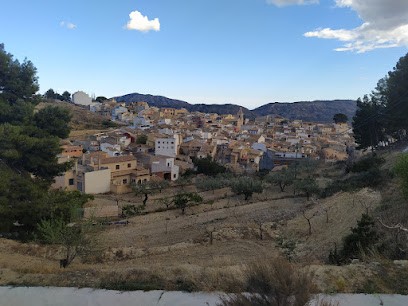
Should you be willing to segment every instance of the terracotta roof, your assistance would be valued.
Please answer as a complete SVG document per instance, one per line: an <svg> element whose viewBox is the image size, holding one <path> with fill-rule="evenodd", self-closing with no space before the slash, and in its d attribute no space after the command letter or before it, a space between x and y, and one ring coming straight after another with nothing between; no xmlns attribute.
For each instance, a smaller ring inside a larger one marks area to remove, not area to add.
<svg viewBox="0 0 408 306"><path fill-rule="evenodd" d="M136 157L131 155L127 155L129 156L122 156L106 158L101 160L101 164L116 163L121 162L132 161L136 160Z"/></svg>

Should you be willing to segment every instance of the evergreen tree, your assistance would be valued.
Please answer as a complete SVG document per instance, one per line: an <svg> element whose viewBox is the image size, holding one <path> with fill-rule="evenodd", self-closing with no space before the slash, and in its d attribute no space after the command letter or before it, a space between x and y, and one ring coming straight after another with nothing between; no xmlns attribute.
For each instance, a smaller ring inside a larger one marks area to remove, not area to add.
<svg viewBox="0 0 408 306"><path fill-rule="evenodd" d="M347 115L346 115L342 113L338 113L333 116L333 121L336 123L345 123L349 120L348 119Z"/></svg>
<svg viewBox="0 0 408 306"><path fill-rule="evenodd" d="M356 141L359 145L358 149L363 149L371 146L373 149L380 141L385 140L384 125L383 119L382 115L384 111L384 105L372 94L370 99L366 94L361 101L360 97L357 101L357 105L358 109L353 119L353 128L354 136Z"/></svg>
<svg viewBox="0 0 408 306"><path fill-rule="evenodd" d="M382 94L383 98L386 103L385 117L385 121L387 132L397 137L398 130L403 129L408 130L408 54L403 57L401 57L392 71L388 73L388 77L384 81Z"/></svg>
<svg viewBox="0 0 408 306"><path fill-rule="evenodd" d="M9 231L17 221L28 232L33 231L37 222L51 212L45 207L49 202L50 194L48 190L55 177L68 169L72 165L68 163L59 164L57 156L61 151L59 140L68 136L70 130L68 126L71 116L66 110L58 107L45 107L34 114L34 107L40 102L41 97L37 95L38 85L35 66L29 61L25 60L21 63L4 50L4 45L0 43L0 171L0 226L1 230Z"/></svg>

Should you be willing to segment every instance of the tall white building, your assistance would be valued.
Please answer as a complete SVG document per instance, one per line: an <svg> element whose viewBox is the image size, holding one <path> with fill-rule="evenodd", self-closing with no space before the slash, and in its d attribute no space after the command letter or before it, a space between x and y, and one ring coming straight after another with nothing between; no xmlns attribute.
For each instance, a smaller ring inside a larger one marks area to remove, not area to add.
<svg viewBox="0 0 408 306"><path fill-rule="evenodd" d="M175 157L178 153L179 146L179 142L177 137L173 138L156 138L155 141L155 155L159 155L171 157Z"/></svg>
<svg viewBox="0 0 408 306"><path fill-rule="evenodd" d="M75 104L83 105L85 106L89 106L92 102L92 98L88 96L85 92L81 91L76 91L72 96L72 102Z"/></svg>

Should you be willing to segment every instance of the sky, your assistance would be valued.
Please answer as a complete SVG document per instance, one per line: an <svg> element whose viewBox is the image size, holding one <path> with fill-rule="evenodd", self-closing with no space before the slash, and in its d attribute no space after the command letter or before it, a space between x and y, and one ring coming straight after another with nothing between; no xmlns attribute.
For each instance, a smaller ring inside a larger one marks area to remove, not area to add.
<svg viewBox="0 0 408 306"><path fill-rule="evenodd" d="M41 94L51 88L60 93L66 90L72 93L81 89L91 95L111 97L135 92L145 94L160 95L193 103L221 104L226 103L238 104L251 109L267 103L335 99L357 99L375 88L377 81L392 70L399 58L408 53L408 0L120 0L116 1L104 0L0 0L0 43L4 43L6 50L20 60L27 58L37 67Z"/></svg>

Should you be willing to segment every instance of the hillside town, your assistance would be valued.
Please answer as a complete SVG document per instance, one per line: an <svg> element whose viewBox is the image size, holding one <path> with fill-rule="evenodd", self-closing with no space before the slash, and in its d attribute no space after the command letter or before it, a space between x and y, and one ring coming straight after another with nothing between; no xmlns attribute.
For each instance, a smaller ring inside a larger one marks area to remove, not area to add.
<svg viewBox="0 0 408 306"><path fill-rule="evenodd" d="M56 178L54 187L94 194L111 192L121 194L131 191L130 184L141 184L151 180L162 180L175 181L188 169L194 168L193 159L208 158L226 167L236 174L252 174L258 171L278 169L295 161L303 159L323 160L327 162L344 161L356 147L350 126L346 123L331 123L305 122L301 120L289 120L277 115L269 115L252 120L246 119L241 109L237 114L220 115L215 113L189 112L185 109L151 107L145 102L119 103L112 98L101 102L94 102L85 92L75 92L72 101L76 104L123 126L112 130L65 141L62 152L59 157L62 163L75 157L75 166L62 176Z"/></svg>

